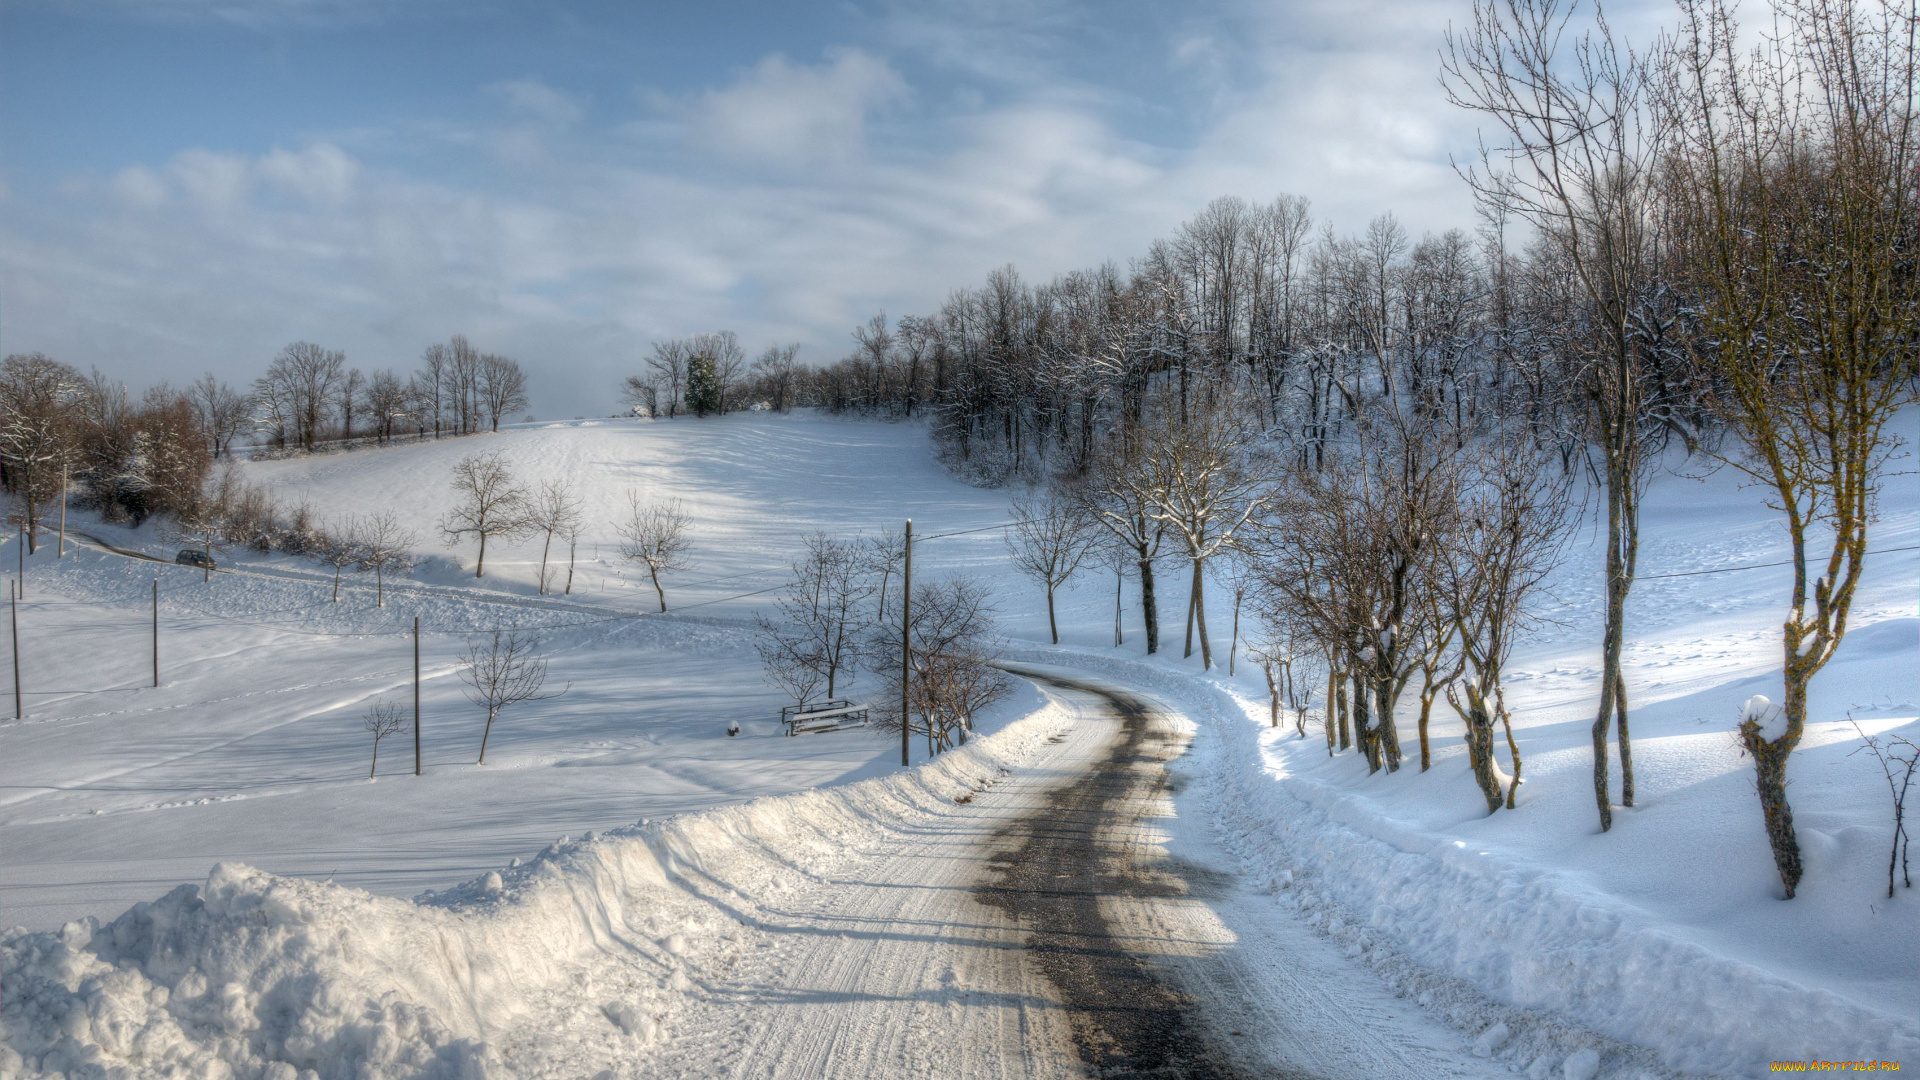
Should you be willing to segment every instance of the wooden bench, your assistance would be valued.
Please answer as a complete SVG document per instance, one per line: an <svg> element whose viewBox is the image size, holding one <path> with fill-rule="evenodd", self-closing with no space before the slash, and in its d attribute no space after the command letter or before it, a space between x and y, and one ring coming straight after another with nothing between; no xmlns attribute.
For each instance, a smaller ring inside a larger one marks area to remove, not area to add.
<svg viewBox="0 0 1920 1080"><path fill-rule="evenodd" d="M867 722L869 714L868 706L843 699L836 699L784 707L781 718L790 737L805 732L823 732L863 725Z"/></svg>

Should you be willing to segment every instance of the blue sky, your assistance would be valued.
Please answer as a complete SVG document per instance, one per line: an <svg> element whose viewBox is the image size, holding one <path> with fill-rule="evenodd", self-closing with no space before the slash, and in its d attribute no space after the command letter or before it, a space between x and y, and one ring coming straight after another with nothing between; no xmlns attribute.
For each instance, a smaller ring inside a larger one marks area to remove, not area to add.
<svg viewBox="0 0 1920 1080"><path fill-rule="evenodd" d="M509 3L496 0L0 0L0 350L40 351L140 386L211 370L237 383L250 380L282 344L302 338L344 349L359 368L408 370L426 345L459 332L530 367L539 416L611 411L614 388L655 339L731 327L752 347L797 340L814 363L844 354L850 328L876 311L919 313L1009 261L1031 278L1137 254L1217 195L1304 194L1341 231L1391 209L1416 231L1473 225L1472 207L1447 158L1472 146L1472 122L1441 102L1436 55L1446 23L1466 16L1467 0L1274 3L873 2Z"/></svg>

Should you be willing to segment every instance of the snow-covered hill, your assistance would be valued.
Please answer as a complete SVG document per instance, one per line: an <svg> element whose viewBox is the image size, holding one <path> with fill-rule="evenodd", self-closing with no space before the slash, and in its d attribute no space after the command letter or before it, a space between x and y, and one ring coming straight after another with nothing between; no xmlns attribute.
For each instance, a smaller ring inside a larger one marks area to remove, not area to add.
<svg viewBox="0 0 1920 1080"><path fill-rule="evenodd" d="M846 422L803 414L670 422L576 421L424 445L246 465L245 475L323 518L393 509L413 523L427 561L377 609L370 582L356 579L334 605L326 572L304 560L233 553L236 572L203 584L198 571L86 549L33 557L20 615L27 719L2 721L0 922L50 930L81 915L109 920L226 860L396 898L452 888L566 836L892 772L898 744L864 733L789 739L774 733L780 695L762 683L746 626L811 530L853 535L915 519L918 547L916 572L987 575L1007 632L1030 659L1046 632L1042 593L1007 569L1000 533L1007 493L968 488L938 469L919 425ZM1920 1007L1920 896L1883 894L1890 812L1884 781L1847 721L1917 739L1915 551L1875 559L1838 661L1815 682L1813 728L1789 775L1809 873L1798 900L1779 900L1745 761L1731 733L1740 701L1777 690L1783 569L1675 576L1782 559L1785 534L1758 496L1726 475L1659 477L1649 495L1627 653L1640 800L1601 836L1591 806L1588 737L1598 660L1599 559L1583 532L1554 584L1549 624L1522 645L1508 676L1527 776L1519 810L1485 817L1450 713L1435 712L1435 769L1367 777L1361 760L1262 726L1264 685L1244 661L1231 680L1170 652L1143 668L1135 591L1126 588L1127 646L1111 649L1114 580L1090 574L1062 596L1063 662L1151 683L1203 721L1200 761L1231 777L1229 802L1182 804L1219 817L1249 879L1340 909L1315 919L1320 931L1385 962L1453 980L1489 1001L1541 1008L1657 1052L1670 1065L1731 1074L1761 1069L1779 1016L1802 1015L1813 1030L1791 1044L1842 1061L1885 1055L1914 1038ZM473 580L471 549L442 547L432 527L452 498L447 476L460 456L497 449L527 481L565 477L587 495L589 524L571 597L535 597L535 543L489 547L487 578ZM565 696L508 712L478 768L479 721L453 674L468 632L501 625L540 626ZM694 520L696 566L667 580L671 617L635 616L654 607L651 586L615 556L612 520L629 489L683 500ZM411 697L413 617L423 624L425 776L416 779L404 739L382 744L379 779L370 783L360 713L377 696ZM1873 547L1920 545L1920 501L1911 475L1890 481ZM170 557L175 546L154 531L85 528L113 545ZM163 686L152 689L148 605L159 578ZM212 890L272 892L272 881L227 870ZM1041 708L1031 691L1000 707L995 727ZM1228 597L1213 597L1216 650L1225 653ZM1535 1058L1519 1036L1500 1054L1524 1070ZM322 885L306 884L301 904L333 905ZM10 949L53 948L52 939L13 937ZM1259 918L1298 918L1278 903Z"/></svg>

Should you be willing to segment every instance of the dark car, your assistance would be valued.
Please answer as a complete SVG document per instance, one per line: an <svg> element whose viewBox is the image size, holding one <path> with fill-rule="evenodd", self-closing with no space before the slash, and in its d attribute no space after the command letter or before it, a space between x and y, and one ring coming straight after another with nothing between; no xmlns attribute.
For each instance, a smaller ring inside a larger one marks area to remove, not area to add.
<svg viewBox="0 0 1920 1080"><path fill-rule="evenodd" d="M209 570L218 568L208 553L198 549L183 549L177 553L175 563Z"/></svg>

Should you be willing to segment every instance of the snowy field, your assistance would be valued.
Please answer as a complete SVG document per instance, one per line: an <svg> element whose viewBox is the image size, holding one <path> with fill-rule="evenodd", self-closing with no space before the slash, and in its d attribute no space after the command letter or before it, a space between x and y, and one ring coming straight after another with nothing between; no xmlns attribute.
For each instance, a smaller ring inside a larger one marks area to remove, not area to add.
<svg viewBox="0 0 1920 1080"><path fill-rule="evenodd" d="M1731 732L1741 700L1777 690L1785 568L1661 578L1785 558L1784 529L1731 475L1659 477L1647 500L1627 654L1640 799L1602 836L1593 817L1588 743L1598 664L1599 559L1583 531L1543 610L1553 621L1521 646L1507 678L1526 767L1520 810L1485 817L1450 711L1435 707L1433 771L1367 777L1361 759L1264 727L1264 685L1246 663L1233 680L1178 660L1179 610L1167 613L1163 658L1145 665L1134 589L1127 588L1127 646L1112 650L1113 579L1089 574L1061 597L1062 651L1045 650L1044 596L1007 569L999 532L1008 494L965 487L938 468L920 426L843 422L801 414L662 423L599 421L530 425L490 436L245 466L285 504L305 501L321 518L394 509L415 525L426 562L377 609L370 581L356 575L334 605L329 574L310 561L233 553L235 572L214 576L80 546L31 558L20 616L26 720L0 720L0 923L48 932L85 915L107 922L228 860L314 883L282 886L229 868L208 887L256 903L279 887L311 911L360 904L356 918L399 919L414 895L438 894L418 918L486 900L485 876L564 837L897 772L898 743L860 732L787 739L776 728L781 695L761 681L747 626L811 530L853 535L914 519L917 535L956 533L915 548L916 574L986 574L1015 649L1154 689L1199 725L1188 805L1274 900L1224 915L1243 935L1317 909L1314 929L1473 1036L1499 1017L1514 1034L1489 1051L1519 1070L1566 1053L1580 1029L1649 1049L1644 1067L1733 1074L1765 1071L1765 1057L1920 1058L1920 913L1913 893L1884 898L1890 809L1884 781L1847 720L1919 740L1915 600L1920 551L1875 557L1838 660L1815 680L1809 736L1790 767L1791 796L1809 866L1799 899L1781 902L1745 761ZM570 597L536 597L537 544L489 547L486 578L472 579L472 549L441 547L431 524L453 499L445 478L461 455L498 448L526 481L565 476L587 493L589 525ZM509 710L477 767L480 720L453 674L468 632L499 626L540 627L565 696ZM616 557L611 520L629 489L684 500L695 524L695 567L666 580L671 615L654 616L652 586ZM377 696L410 699L414 617L422 623L424 777L414 778L409 740L383 742L374 782L359 714ZM1920 545L1920 497L1912 475L1889 481L1873 548ZM153 530L106 529L75 518L74 528L116 547L168 557L178 548ZM988 727L1044 715L1044 698L1025 684ZM151 688L150 589L159 578L162 687ZM1217 654L1225 655L1230 598L1209 599ZM572 845L535 863L560 875ZM9 937L15 960L47 939ZM1413 748L1413 710L1402 706L1402 742ZM394 902L325 888L326 879Z"/></svg>

